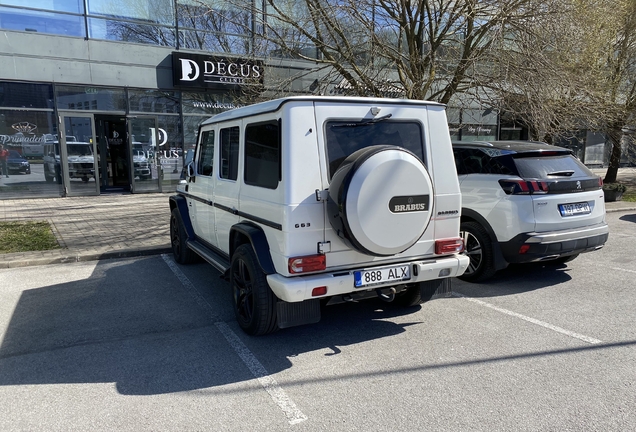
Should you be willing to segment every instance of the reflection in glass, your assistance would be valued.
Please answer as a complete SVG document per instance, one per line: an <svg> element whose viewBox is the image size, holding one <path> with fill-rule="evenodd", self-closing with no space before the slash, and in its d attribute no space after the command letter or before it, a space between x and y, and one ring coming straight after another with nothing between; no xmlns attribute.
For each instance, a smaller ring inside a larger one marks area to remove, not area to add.
<svg viewBox="0 0 636 432"><path fill-rule="evenodd" d="M59 85L56 87L57 97L58 109L80 110L126 111L126 98L124 88L110 88L83 86L69 86Z"/></svg>
<svg viewBox="0 0 636 432"><path fill-rule="evenodd" d="M175 41L174 28L156 25L149 25L128 21L119 21L91 18L89 20L89 38L101 39L150 44L162 46L175 46Z"/></svg>
<svg viewBox="0 0 636 432"><path fill-rule="evenodd" d="M138 20L147 23L174 24L174 17L173 0L88 0L88 15L99 15L112 18L121 18L129 20Z"/></svg>
<svg viewBox="0 0 636 432"><path fill-rule="evenodd" d="M97 193L98 184L96 176L98 169L93 147L95 141L93 135L94 129L91 117L64 117L63 119L66 141L66 164L62 164L62 171L66 173L66 176L69 180L69 195L88 195Z"/></svg>
<svg viewBox="0 0 636 432"><path fill-rule="evenodd" d="M43 157L46 143L56 139L57 131L57 126L53 112L47 111L0 110L0 143L10 153L7 162L8 173L3 172L0 181L0 199L8 199L36 197L54 197L63 195L63 188L61 183L46 175Z"/></svg>
<svg viewBox="0 0 636 432"><path fill-rule="evenodd" d="M57 0L53 1L49 0L2 0L2 5L25 6L32 8L39 9L52 10L60 12L83 13L84 9L83 0Z"/></svg>
<svg viewBox="0 0 636 432"><path fill-rule="evenodd" d="M72 15L49 12L15 9L0 6L0 28L8 30L25 31L49 34L53 34L80 37L85 37L86 34L83 17L79 15Z"/></svg>
<svg viewBox="0 0 636 432"><path fill-rule="evenodd" d="M148 90L141 90L129 89L129 97L130 111L133 112L170 113L179 113L179 105L178 92L170 91Z"/></svg>

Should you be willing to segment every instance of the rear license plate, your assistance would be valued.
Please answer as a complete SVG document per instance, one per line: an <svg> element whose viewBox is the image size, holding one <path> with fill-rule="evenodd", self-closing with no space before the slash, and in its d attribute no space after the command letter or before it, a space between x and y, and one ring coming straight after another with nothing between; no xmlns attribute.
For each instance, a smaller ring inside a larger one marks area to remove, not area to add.
<svg viewBox="0 0 636 432"><path fill-rule="evenodd" d="M396 266L376 269L357 271L354 272L354 285L356 288L370 286L379 285L399 281L406 281L411 279L410 265L402 265L400 266Z"/></svg>
<svg viewBox="0 0 636 432"><path fill-rule="evenodd" d="M578 215L583 214L590 214L591 210L588 202L579 202L581 203L563 204L559 204L559 209L562 217Z"/></svg>

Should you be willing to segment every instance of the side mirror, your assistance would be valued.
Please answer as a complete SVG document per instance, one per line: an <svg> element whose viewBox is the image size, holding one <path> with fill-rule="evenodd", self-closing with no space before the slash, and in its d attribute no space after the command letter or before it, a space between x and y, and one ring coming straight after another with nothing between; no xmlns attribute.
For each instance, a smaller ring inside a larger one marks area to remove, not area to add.
<svg viewBox="0 0 636 432"><path fill-rule="evenodd" d="M189 182L193 181L195 176L195 169L194 164L193 162L189 162L186 166L186 181Z"/></svg>

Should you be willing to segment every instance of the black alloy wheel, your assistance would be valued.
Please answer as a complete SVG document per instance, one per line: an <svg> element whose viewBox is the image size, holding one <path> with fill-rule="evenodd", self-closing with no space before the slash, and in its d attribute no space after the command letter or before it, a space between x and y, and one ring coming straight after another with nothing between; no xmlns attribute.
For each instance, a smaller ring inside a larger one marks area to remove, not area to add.
<svg viewBox="0 0 636 432"><path fill-rule="evenodd" d="M270 333L278 330L276 312L276 305L277 299L267 283L266 277L259 265L251 245L245 244L238 247L232 257L230 277L233 295L233 304L238 325L249 335L261 335Z"/></svg>
<svg viewBox="0 0 636 432"><path fill-rule="evenodd" d="M170 235L172 251L176 262L180 264L189 264L196 261L197 255L186 246L187 236L186 231L178 209L176 208L171 211L170 228Z"/></svg>
<svg viewBox="0 0 636 432"><path fill-rule="evenodd" d="M463 222L460 228L460 236L463 238L465 246L465 254L469 257L470 261L468 268L463 275L458 278L471 282L478 282L483 281L493 276L496 271L494 267L494 254L490 237L485 229L479 224L475 222Z"/></svg>

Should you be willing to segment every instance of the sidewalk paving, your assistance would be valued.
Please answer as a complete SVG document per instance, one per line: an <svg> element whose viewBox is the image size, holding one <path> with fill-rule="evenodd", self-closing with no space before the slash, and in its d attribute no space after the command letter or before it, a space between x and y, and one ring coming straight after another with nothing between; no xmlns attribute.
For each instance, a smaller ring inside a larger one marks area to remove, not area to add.
<svg viewBox="0 0 636 432"><path fill-rule="evenodd" d="M49 222L61 248L47 251L0 254L0 268L9 268L50 264L158 254L170 252L169 225L170 216L168 198L172 193L154 193L152 194L110 194L94 196L9 200L0 200L0 221L40 221L44 220ZM606 203L606 212L623 211L636 211L636 203L621 201ZM617 179L636 185L636 168L621 168ZM597 175L605 175L605 169L593 169Z"/></svg>
<svg viewBox="0 0 636 432"><path fill-rule="evenodd" d="M0 268L7 268L135 256L158 254L170 251L169 226L170 215L168 197L174 193L154 193L152 194L110 194L95 196L9 200L0 200L0 221L40 221L44 220L49 222L61 248L46 251L0 254Z"/></svg>

